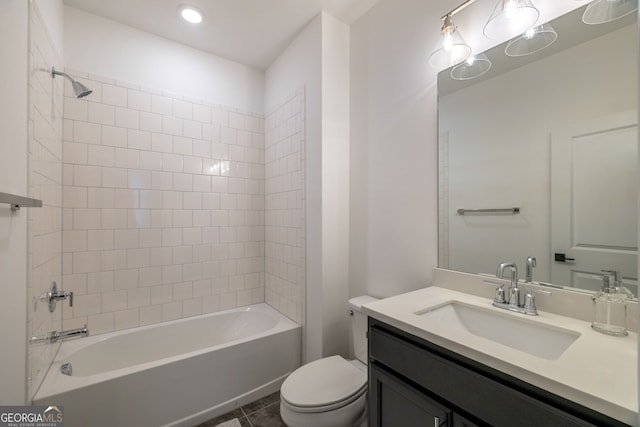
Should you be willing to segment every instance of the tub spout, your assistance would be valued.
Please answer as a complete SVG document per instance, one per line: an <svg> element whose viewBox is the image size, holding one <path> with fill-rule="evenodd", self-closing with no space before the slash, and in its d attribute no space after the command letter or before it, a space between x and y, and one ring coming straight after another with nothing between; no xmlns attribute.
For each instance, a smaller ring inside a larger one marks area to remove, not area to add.
<svg viewBox="0 0 640 427"><path fill-rule="evenodd" d="M89 332L86 324L81 328L73 329L66 331L53 331L47 335L39 337L31 337L30 341L31 343L44 342L54 343L60 340L68 338L81 337L85 337L89 335Z"/></svg>

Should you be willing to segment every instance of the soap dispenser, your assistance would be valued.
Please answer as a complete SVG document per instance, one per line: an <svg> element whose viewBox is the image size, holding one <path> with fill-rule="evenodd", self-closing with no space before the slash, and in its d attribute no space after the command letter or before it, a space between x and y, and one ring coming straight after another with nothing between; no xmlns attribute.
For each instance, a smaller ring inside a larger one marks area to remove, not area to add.
<svg viewBox="0 0 640 427"><path fill-rule="evenodd" d="M626 324L626 315L627 299L631 296L631 292L622 286L622 283L619 278L620 272L608 270L603 270L602 281L602 289L593 298L595 305L595 316L591 327L596 331L616 336L624 336L628 335Z"/></svg>

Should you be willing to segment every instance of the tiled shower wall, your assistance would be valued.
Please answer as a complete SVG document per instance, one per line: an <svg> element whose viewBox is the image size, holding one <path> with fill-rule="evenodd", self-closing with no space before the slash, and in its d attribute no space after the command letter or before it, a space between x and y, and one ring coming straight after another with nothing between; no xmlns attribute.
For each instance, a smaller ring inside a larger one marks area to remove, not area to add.
<svg viewBox="0 0 640 427"><path fill-rule="evenodd" d="M63 82L61 78L51 79L50 68L61 63L60 56L56 51L42 19L36 2L30 2L29 17L30 21L29 68L29 107L28 170L29 196L43 201L43 208L24 208L16 215L28 215L28 282L27 336L43 336L61 327L61 311L59 307L53 314L49 312L47 304L38 297L48 291L52 280L61 285L62 271L62 258L60 250L62 243L62 188ZM36 343L28 346L28 400L35 394L60 344Z"/></svg>
<svg viewBox="0 0 640 427"><path fill-rule="evenodd" d="M80 72L70 73L94 91L87 98L76 99L67 83L64 101L64 153L63 268L65 288L75 292L74 308L65 307L64 328L80 327L87 322L91 335L176 319L264 301L264 199L265 180L264 117Z"/></svg>
<svg viewBox="0 0 640 427"><path fill-rule="evenodd" d="M305 90L299 90L292 96L283 102L266 116L266 192L265 196L266 222L265 246L266 302L296 322L303 324L304 318L305 276L305 111Z"/></svg>

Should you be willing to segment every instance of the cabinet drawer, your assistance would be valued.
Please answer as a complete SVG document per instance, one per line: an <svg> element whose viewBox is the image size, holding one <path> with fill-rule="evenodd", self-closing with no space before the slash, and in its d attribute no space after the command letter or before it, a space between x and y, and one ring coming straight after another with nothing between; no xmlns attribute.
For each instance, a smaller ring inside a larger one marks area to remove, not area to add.
<svg viewBox="0 0 640 427"><path fill-rule="evenodd" d="M594 426L594 425L506 385L432 352L428 349L410 342L374 323L369 330L369 347L370 363L374 362L385 366L408 381L416 384L441 398L452 405L452 409L471 414L486 423L495 426L545 427Z"/></svg>

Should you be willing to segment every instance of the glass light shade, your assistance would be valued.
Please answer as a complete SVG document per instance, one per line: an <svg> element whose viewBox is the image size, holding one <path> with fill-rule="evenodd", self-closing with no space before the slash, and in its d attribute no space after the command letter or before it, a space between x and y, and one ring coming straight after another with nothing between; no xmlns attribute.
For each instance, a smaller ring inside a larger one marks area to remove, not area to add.
<svg viewBox="0 0 640 427"><path fill-rule="evenodd" d="M509 41L505 49L505 54L512 57L525 56L539 51L551 45L557 38L557 34L550 24L547 23L528 30L519 36Z"/></svg>
<svg viewBox="0 0 640 427"><path fill-rule="evenodd" d="M478 55L471 56L461 63L452 68L450 75L454 80L469 80L480 76L488 72L492 65L492 64L486 54L482 53Z"/></svg>
<svg viewBox="0 0 640 427"><path fill-rule="evenodd" d="M530 0L498 0L492 13L483 30L485 36L490 39L501 40L512 38L524 32L535 25L539 17L539 11Z"/></svg>
<svg viewBox="0 0 640 427"><path fill-rule="evenodd" d="M203 18L203 14L198 10L191 6L180 6L179 9L181 15L183 19L190 23L194 24L198 24L202 22Z"/></svg>
<svg viewBox="0 0 640 427"><path fill-rule="evenodd" d="M585 24L595 25L613 21L634 12L638 7L638 0L595 0L587 6L583 15L582 20Z"/></svg>
<svg viewBox="0 0 640 427"><path fill-rule="evenodd" d="M447 27L443 27L441 36L439 39L433 52L430 56L429 62L432 67L439 69L444 69L461 62L468 58L471 53L471 49L460 34L453 25Z"/></svg>

